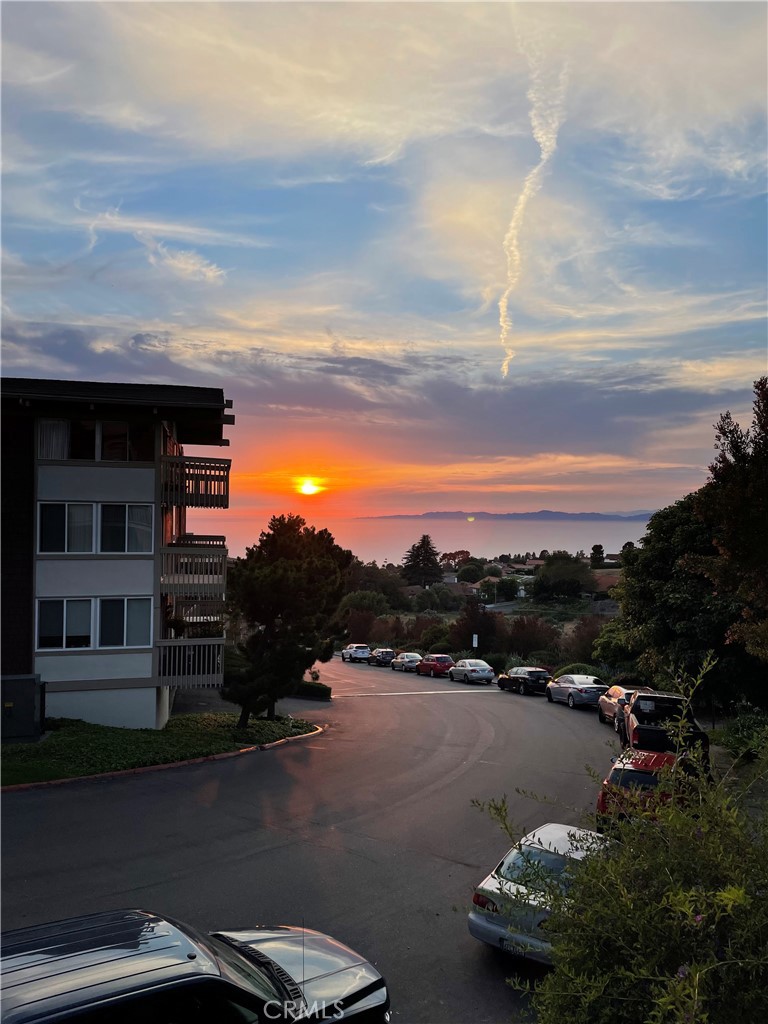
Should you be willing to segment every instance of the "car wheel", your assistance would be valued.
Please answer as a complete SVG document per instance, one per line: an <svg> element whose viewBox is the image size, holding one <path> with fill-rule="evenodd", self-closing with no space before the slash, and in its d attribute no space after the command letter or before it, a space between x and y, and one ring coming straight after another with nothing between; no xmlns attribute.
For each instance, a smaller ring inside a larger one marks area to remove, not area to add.
<svg viewBox="0 0 768 1024"><path fill-rule="evenodd" d="M598 719L601 724L605 724L607 721L602 709L602 706L598 704Z"/></svg>
<svg viewBox="0 0 768 1024"><path fill-rule="evenodd" d="M555 701L554 700L550 689L548 688L547 687L546 693L547 701L551 703Z"/></svg>
<svg viewBox="0 0 768 1024"><path fill-rule="evenodd" d="M572 709L575 709L575 702L573 696L574 695L569 695L567 701L568 707Z"/></svg>
<svg viewBox="0 0 768 1024"><path fill-rule="evenodd" d="M455 680L452 672L449 671L448 675L451 682L454 682Z"/></svg>
<svg viewBox="0 0 768 1024"><path fill-rule="evenodd" d="M520 681L518 684L518 691L517 691L519 695L523 696L527 695L527 692L524 681Z"/></svg>
<svg viewBox="0 0 768 1024"><path fill-rule="evenodd" d="M497 681L497 685L500 690L505 690L506 688L504 684L501 679L500 677Z"/></svg>
<svg viewBox="0 0 768 1024"><path fill-rule="evenodd" d="M463 677L463 681L466 685L467 684L470 682L469 677L466 673Z"/></svg>
<svg viewBox="0 0 768 1024"><path fill-rule="evenodd" d="M396 666L392 663L390 665L391 670L394 671L396 670Z"/></svg>
<svg viewBox="0 0 768 1024"><path fill-rule="evenodd" d="M346 658L344 653L342 652L341 658L343 663L346 662Z"/></svg>
<svg viewBox="0 0 768 1024"><path fill-rule="evenodd" d="M615 715L613 721L614 730L616 734L620 736L622 731L620 721L618 715Z"/></svg>

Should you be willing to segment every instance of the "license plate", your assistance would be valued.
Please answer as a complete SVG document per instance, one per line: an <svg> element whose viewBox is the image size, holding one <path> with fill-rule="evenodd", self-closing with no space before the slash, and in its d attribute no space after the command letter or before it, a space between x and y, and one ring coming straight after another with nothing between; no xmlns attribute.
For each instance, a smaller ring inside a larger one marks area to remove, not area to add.
<svg viewBox="0 0 768 1024"><path fill-rule="evenodd" d="M640 699L642 700L638 700L638 704L641 711L646 712L653 712L655 709L655 702L651 700L644 700Z"/></svg>

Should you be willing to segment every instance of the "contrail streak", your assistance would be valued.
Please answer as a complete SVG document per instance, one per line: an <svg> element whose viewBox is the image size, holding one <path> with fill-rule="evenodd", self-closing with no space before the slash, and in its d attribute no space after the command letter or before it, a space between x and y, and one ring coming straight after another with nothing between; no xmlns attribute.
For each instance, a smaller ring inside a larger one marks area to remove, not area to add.
<svg viewBox="0 0 768 1024"><path fill-rule="evenodd" d="M508 309L509 298L519 279L521 267L519 236L528 203L540 189L543 170L556 149L558 132L563 120L563 110L568 78L568 64L564 64L556 76L545 68L542 50L538 39L531 39L524 45L518 33L518 47L525 55L529 65L530 83L527 95L530 105L529 117L533 136L540 148L540 161L526 176L504 239L503 246L507 261L507 286L499 302L500 342L506 353L501 369L502 376L507 377L510 362L515 354L509 343L512 324Z"/></svg>

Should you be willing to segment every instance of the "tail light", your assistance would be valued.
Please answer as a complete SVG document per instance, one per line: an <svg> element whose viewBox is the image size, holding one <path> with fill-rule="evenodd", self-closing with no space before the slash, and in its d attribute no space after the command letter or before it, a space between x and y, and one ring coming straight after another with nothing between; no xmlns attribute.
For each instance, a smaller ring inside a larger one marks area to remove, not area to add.
<svg viewBox="0 0 768 1024"><path fill-rule="evenodd" d="M607 809L607 796L604 789L600 791L598 796L596 809L598 814L602 814L606 813Z"/></svg>
<svg viewBox="0 0 768 1024"><path fill-rule="evenodd" d="M578 693L584 694L587 692L585 688L578 687L577 690Z"/></svg>
<svg viewBox="0 0 768 1024"><path fill-rule="evenodd" d="M631 736L631 745L635 745L639 743L639 732L637 728L633 728Z"/></svg>
<svg viewBox="0 0 768 1024"><path fill-rule="evenodd" d="M499 913L499 909L495 902L488 897L476 891L473 896L473 904L488 912Z"/></svg>

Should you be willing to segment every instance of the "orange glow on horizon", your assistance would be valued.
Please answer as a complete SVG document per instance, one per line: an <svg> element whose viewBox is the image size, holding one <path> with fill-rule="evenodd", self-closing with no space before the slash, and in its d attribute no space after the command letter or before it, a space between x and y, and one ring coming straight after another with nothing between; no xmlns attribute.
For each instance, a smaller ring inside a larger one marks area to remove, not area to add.
<svg viewBox="0 0 768 1024"><path fill-rule="evenodd" d="M306 495L314 495L326 489L318 483L312 478L305 478L301 481L297 482L296 489L299 493Z"/></svg>

